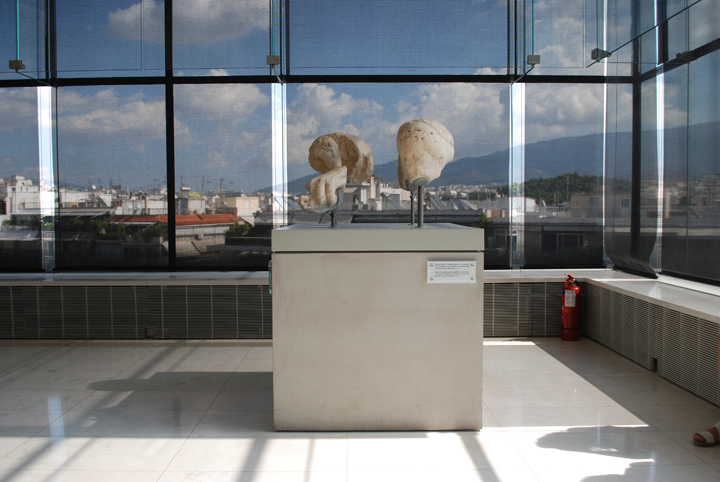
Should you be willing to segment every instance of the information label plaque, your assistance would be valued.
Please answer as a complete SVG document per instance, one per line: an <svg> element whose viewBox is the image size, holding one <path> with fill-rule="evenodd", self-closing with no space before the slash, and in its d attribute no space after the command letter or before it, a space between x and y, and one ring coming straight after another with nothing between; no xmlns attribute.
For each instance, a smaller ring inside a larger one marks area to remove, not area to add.
<svg viewBox="0 0 720 482"><path fill-rule="evenodd" d="M476 261L427 261L427 284L472 284L476 283Z"/></svg>

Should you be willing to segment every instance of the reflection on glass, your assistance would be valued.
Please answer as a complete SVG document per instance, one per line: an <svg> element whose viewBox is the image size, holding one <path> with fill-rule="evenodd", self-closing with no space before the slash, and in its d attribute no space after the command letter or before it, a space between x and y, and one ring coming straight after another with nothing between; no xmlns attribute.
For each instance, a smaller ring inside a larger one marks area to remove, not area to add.
<svg viewBox="0 0 720 482"><path fill-rule="evenodd" d="M164 67L164 11L163 2L159 0L132 0L124 2L100 2L89 0L75 0L71 2L57 2L56 13L57 35L57 70L63 75L69 76L128 75L159 75Z"/></svg>
<svg viewBox="0 0 720 482"><path fill-rule="evenodd" d="M361 2L316 1L312 2L290 2L289 29L289 43L291 72L299 74L421 74L505 74L508 53L507 6L504 2L478 2L463 0L448 0L441 2L434 0L365 0Z"/></svg>
<svg viewBox="0 0 720 482"><path fill-rule="evenodd" d="M40 182L38 156L38 111L37 88L7 88L0 90L0 258L0 271L32 271L42 269L41 223Z"/></svg>
<svg viewBox="0 0 720 482"><path fill-rule="evenodd" d="M240 269L267 269L270 253L270 232L273 226L272 211L272 171L271 86L248 84L216 84L212 85L183 85L175 87L176 191L176 233L177 265L185 268L216 267Z"/></svg>
<svg viewBox="0 0 720 482"><path fill-rule="evenodd" d="M269 54L270 28L270 0L214 0L210 2L199 2L195 0L174 0L172 16L173 24L173 66L186 75L224 75L228 73L239 75L267 75L268 71L265 57Z"/></svg>
<svg viewBox="0 0 720 482"><path fill-rule="evenodd" d="M160 86L61 87L57 93L57 113L59 214L56 242L58 246L56 265L60 268L167 266L167 210L164 89Z"/></svg>
<svg viewBox="0 0 720 482"><path fill-rule="evenodd" d="M530 84L526 86L528 100L526 109L525 184L513 186L513 192L508 192L508 186L503 186L501 193L505 196L519 196L525 209L524 230L518 234L523 246L526 267L535 268L568 267L603 267L603 151L604 85Z"/></svg>

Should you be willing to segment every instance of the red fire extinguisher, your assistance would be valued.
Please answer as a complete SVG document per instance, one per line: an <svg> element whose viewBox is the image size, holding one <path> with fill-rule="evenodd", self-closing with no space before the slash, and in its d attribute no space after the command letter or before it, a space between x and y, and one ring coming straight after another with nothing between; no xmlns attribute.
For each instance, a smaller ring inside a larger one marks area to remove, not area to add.
<svg viewBox="0 0 720 482"><path fill-rule="evenodd" d="M580 288L577 284L576 280L570 275L565 274L566 278L563 288L562 295L562 311L561 334L561 339L567 341L578 341L580 337Z"/></svg>

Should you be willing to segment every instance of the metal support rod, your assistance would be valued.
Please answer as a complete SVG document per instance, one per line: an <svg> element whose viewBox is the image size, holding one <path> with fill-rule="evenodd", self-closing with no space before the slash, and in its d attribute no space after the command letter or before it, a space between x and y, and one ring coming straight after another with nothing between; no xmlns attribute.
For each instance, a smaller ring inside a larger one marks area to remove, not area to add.
<svg viewBox="0 0 720 482"><path fill-rule="evenodd" d="M411 198L410 211L411 223L409 224L414 225L415 223L415 198L415 194L412 190L411 193Z"/></svg>
<svg viewBox="0 0 720 482"><path fill-rule="evenodd" d="M422 229L424 220L424 213L423 190L423 185L418 186L418 223L417 227Z"/></svg>

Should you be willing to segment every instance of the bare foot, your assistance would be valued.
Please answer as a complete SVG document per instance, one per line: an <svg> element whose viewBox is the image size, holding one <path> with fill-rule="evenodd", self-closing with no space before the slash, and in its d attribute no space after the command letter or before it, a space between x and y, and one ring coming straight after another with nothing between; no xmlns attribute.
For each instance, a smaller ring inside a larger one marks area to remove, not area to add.
<svg viewBox="0 0 720 482"><path fill-rule="evenodd" d="M693 436L693 443L698 446L705 447L709 447L714 446L720 444L720 434L719 430L720 426L720 421L717 424L702 432L696 433Z"/></svg>

